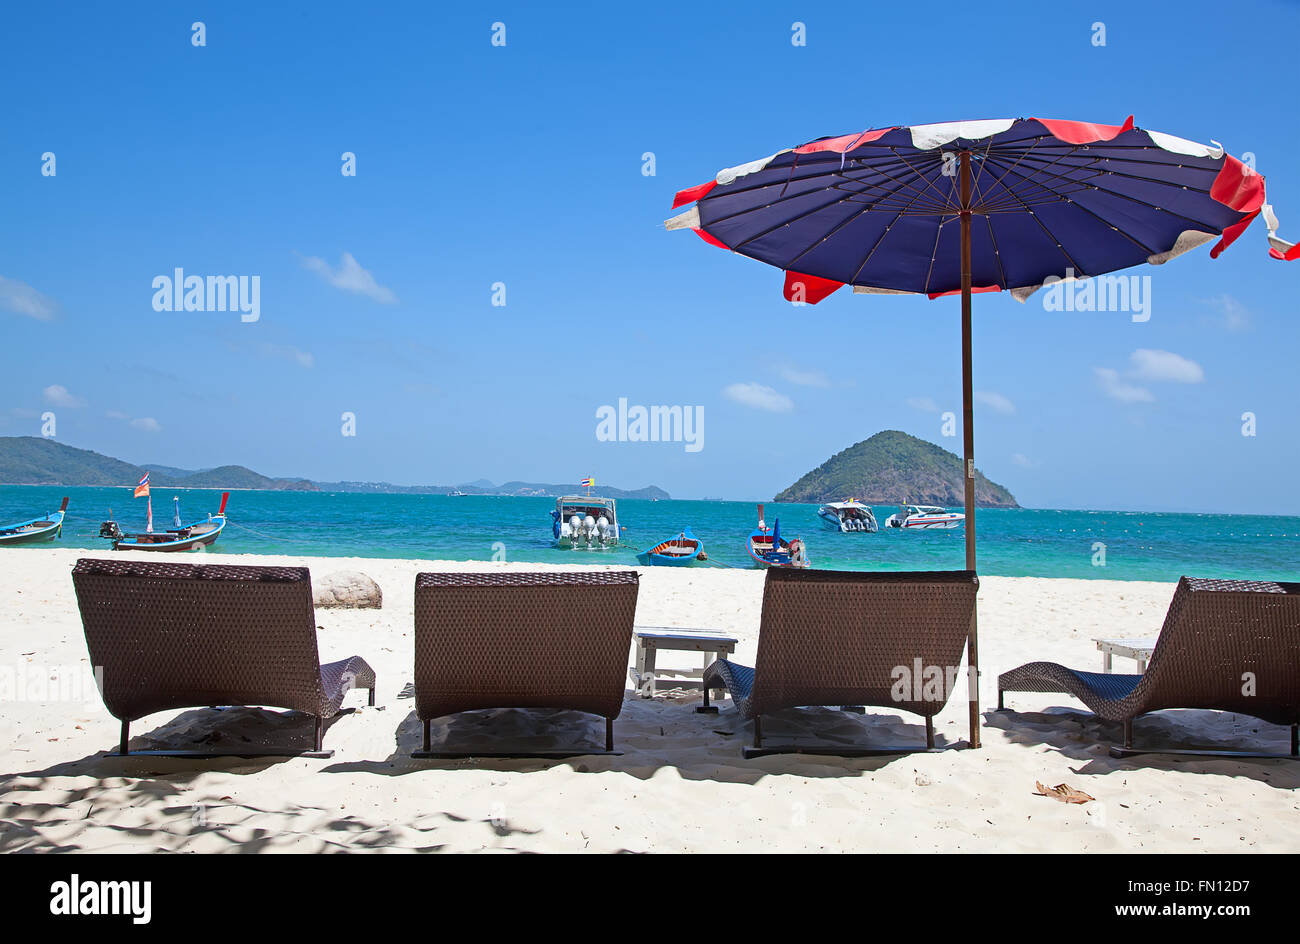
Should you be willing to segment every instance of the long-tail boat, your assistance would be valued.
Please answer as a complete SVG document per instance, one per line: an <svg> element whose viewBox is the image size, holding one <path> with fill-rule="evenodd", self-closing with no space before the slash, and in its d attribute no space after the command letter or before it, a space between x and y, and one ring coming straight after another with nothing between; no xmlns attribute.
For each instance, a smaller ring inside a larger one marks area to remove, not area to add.
<svg viewBox="0 0 1300 944"><path fill-rule="evenodd" d="M0 545L21 545L52 541L59 538L69 499L65 496L58 511L52 513L46 516L6 526L0 526Z"/></svg>
<svg viewBox="0 0 1300 944"><path fill-rule="evenodd" d="M169 551L201 550L215 542L226 524L225 508L230 492L223 492L218 512L205 520L185 525L180 524L178 501L174 527L161 532L124 533L111 517L101 525L100 536L110 540L114 550Z"/></svg>
<svg viewBox="0 0 1300 944"><path fill-rule="evenodd" d="M689 527L675 536L652 547L648 550L637 555L637 559L642 565L653 566L688 566L699 557L703 549L702 541L692 533Z"/></svg>
<svg viewBox="0 0 1300 944"><path fill-rule="evenodd" d="M769 531L764 521L764 505L758 504L758 527L751 532L746 542L746 551L753 562L759 567L808 568L811 564L801 539L786 540L780 536L779 519L774 522L773 528Z"/></svg>

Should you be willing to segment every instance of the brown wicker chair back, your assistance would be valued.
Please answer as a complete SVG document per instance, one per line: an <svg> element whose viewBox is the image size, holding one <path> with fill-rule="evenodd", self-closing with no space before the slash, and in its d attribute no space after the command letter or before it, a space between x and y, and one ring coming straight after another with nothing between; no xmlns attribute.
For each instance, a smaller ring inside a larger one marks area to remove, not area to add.
<svg viewBox="0 0 1300 944"><path fill-rule="evenodd" d="M101 693L108 711L124 722L173 708L228 705L259 705L297 710L328 718L338 710L323 692L309 574L306 568L179 564L122 560L81 559L72 574L92 667L103 669Z"/></svg>
<svg viewBox="0 0 1300 944"><path fill-rule="evenodd" d="M1143 713L1168 708L1200 708L1233 711L1289 726L1300 722L1300 583L1193 578L1181 577L1146 672L1125 702Z"/></svg>
<svg viewBox="0 0 1300 944"><path fill-rule="evenodd" d="M978 580L973 572L859 572L772 570L767 572L752 695L752 715L764 714L791 707L818 705L853 705L894 707L931 718L943 708L954 684L965 684L957 675L975 611Z"/></svg>
<svg viewBox="0 0 1300 944"><path fill-rule="evenodd" d="M480 708L521 707L569 708L614 719L621 711L630 651L638 586L636 571L579 573L418 573L415 591L415 691L417 716L422 720Z"/></svg>

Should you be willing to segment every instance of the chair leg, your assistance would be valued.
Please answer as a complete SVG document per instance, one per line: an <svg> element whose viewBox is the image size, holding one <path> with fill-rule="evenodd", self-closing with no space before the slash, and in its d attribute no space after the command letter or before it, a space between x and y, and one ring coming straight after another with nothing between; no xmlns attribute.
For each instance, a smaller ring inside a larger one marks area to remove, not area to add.
<svg viewBox="0 0 1300 944"><path fill-rule="evenodd" d="M1004 694L1003 690L999 689L998 694L998 711L1005 710L1004 703Z"/></svg>
<svg viewBox="0 0 1300 944"><path fill-rule="evenodd" d="M375 688L371 687L369 690L368 705L372 707L375 705Z"/></svg>
<svg viewBox="0 0 1300 944"><path fill-rule="evenodd" d="M757 715L754 719L754 740L753 747L758 748L762 748L762 736L761 717Z"/></svg>
<svg viewBox="0 0 1300 944"><path fill-rule="evenodd" d="M1300 756L1300 724L1293 724L1291 727L1291 750L1290 752L1292 756Z"/></svg>
<svg viewBox="0 0 1300 944"><path fill-rule="evenodd" d="M926 725L926 744L928 750L933 750L935 745L933 721L932 717L927 716L925 719Z"/></svg>
<svg viewBox="0 0 1300 944"><path fill-rule="evenodd" d="M1123 727L1124 745L1125 749L1132 749L1133 727L1133 721L1130 719L1124 722Z"/></svg>
<svg viewBox="0 0 1300 944"><path fill-rule="evenodd" d="M426 753L431 751L431 719L427 719L423 721L423 749Z"/></svg>
<svg viewBox="0 0 1300 944"><path fill-rule="evenodd" d="M709 690L708 686L702 684L703 703L695 708L696 713L700 713L715 714L719 712L719 707L716 705L711 705L709 699Z"/></svg>
<svg viewBox="0 0 1300 944"><path fill-rule="evenodd" d="M128 755L129 725L129 721L123 721L121 725L119 750L119 754L123 756ZM1294 742L1294 727L1293 729L1293 744Z"/></svg>
<svg viewBox="0 0 1300 944"><path fill-rule="evenodd" d="M614 744L613 733L613 719L608 717L605 719L606 731L606 752L612 752Z"/></svg>
<svg viewBox="0 0 1300 944"><path fill-rule="evenodd" d="M314 750L318 752L323 751L323 718L316 715L315 722L315 745Z"/></svg>

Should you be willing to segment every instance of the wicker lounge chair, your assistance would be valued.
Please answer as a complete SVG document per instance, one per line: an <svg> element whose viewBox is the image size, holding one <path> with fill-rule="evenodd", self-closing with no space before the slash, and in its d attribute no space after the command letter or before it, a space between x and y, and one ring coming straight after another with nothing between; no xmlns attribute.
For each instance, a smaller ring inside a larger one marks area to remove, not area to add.
<svg viewBox="0 0 1300 944"><path fill-rule="evenodd" d="M130 722L152 713L175 708L239 705L269 706L300 711L315 716L315 747L309 751L224 751L148 750L128 753L169 756L332 756L322 748L323 722L339 713L344 694L352 688L369 688L369 704L374 705L375 674L359 656L321 666L319 660L309 571L305 568L175 564L124 560L81 559L72 574L92 666L102 673L101 694L108 711L122 721L119 753L127 756Z"/></svg>
<svg viewBox="0 0 1300 944"><path fill-rule="evenodd" d="M727 688L743 718L754 720L754 745L744 750L745 757L792 752L844 756L869 756L919 752L915 747L763 746L761 716L792 707L837 705L897 708L920 715L926 720L926 750L935 750L933 716L943 708L956 678L975 612L978 580L972 571L886 573L774 570L767 571L756 663L753 669L725 660L714 661L704 673L704 710L709 710L709 688Z"/></svg>
<svg viewBox="0 0 1300 944"><path fill-rule="evenodd" d="M1081 672L1051 662L1029 663L999 676L999 710L1004 708L1004 692L1065 692L1078 698L1104 720L1123 723L1124 747L1110 749L1114 756L1157 753L1203 756L1300 757L1300 584L1182 577L1179 582L1146 672L1140 675ZM1292 728L1290 756L1233 751L1138 749L1133 746L1133 719L1150 712L1171 708L1212 709L1236 712Z"/></svg>
<svg viewBox="0 0 1300 944"><path fill-rule="evenodd" d="M600 715L606 719L605 753L613 753L613 721L622 709L638 586L636 571L581 573L423 573L416 575L414 683L417 715L423 724L424 744L414 757L561 757L600 752L586 749L538 752L433 751L430 741L430 719L470 710L513 707L569 709Z"/></svg>

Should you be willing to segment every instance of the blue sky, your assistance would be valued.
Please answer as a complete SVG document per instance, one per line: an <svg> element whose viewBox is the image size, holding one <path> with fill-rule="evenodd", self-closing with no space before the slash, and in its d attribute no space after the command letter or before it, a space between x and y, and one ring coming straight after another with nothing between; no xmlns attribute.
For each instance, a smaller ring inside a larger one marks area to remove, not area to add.
<svg viewBox="0 0 1300 944"><path fill-rule="evenodd" d="M662 228L676 190L708 180L717 170L828 134L960 118L1035 116L1136 124L1254 154L1289 238L1300 232L1300 133L1281 78L1300 45L1296 3L1180 4L1176 16L1154 5L1106 3L924 8L797 2L733 6L497 4L480 12L445 5L147 4L8 9L0 180L0 325L9 357L0 378L0 435L39 435L41 412L54 410L59 441L135 461L199 467L236 462L268 474L432 484L485 478L662 485L677 497L768 498L832 454L883 428L900 428L960 452L960 438L943 439L939 411L960 409L958 301L835 295L815 308L794 309L782 299L780 272ZM1135 325L1126 313L1054 313L992 294L975 298L976 463L1030 506L1297 513L1297 266L1268 260L1261 221L1216 261L1205 248L1136 274L1152 276L1152 320ZM179 266L188 274L260 276L261 319L249 324L230 312L155 312L151 280ZM595 410L619 400L704 407L704 445L598 442ZM771 387L776 411L723 395L735 383ZM1153 370L1138 351L1173 352L1201 370ZM1240 435L1244 411L1257 414L1257 436ZM356 177L340 174L342 152L356 154ZM356 437L340 435L343 412L356 414ZM207 46L191 45L192 22L205 23ZM794 22L806 24L807 46L791 45ZM506 24L506 46L492 46L492 23ZM506 307L491 305L494 282L506 284ZM55 153L56 176L41 176L43 153ZM1106 46L1091 44L1096 21L1106 23ZM642 174L644 152L655 153L655 176Z"/></svg>

